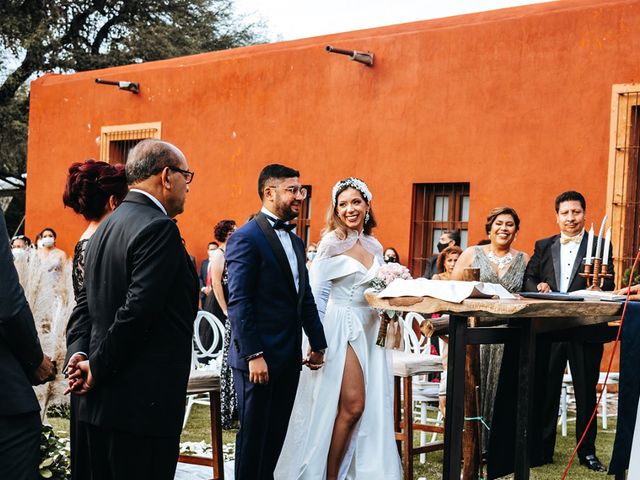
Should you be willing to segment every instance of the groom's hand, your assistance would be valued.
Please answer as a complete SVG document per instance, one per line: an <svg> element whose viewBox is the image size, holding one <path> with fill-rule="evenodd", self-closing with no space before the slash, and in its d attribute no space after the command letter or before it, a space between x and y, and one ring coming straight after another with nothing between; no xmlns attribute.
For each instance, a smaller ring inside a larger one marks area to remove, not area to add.
<svg viewBox="0 0 640 480"><path fill-rule="evenodd" d="M303 362L306 366L312 370L317 370L323 366L324 362L324 352L319 352L311 351L308 355L307 359Z"/></svg>
<svg viewBox="0 0 640 480"><path fill-rule="evenodd" d="M266 362L262 356L251 359L248 363L249 369L249 382L257 384L266 384L269 382L269 378L268 367Z"/></svg>

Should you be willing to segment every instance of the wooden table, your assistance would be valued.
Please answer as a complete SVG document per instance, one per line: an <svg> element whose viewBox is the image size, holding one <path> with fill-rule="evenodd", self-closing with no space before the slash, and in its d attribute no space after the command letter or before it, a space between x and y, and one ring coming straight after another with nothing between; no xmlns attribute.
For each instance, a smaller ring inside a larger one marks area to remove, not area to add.
<svg viewBox="0 0 640 480"><path fill-rule="evenodd" d="M464 413L465 361L467 345L508 343L513 341L519 343L517 418L515 446L515 479L529 479L529 430L532 420L532 411L528 401L532 397L535 359L536 334L607 322L618 319L622 309L621 303L586 301L582 302L529 299L504 300L490 299L468 299L458 304L427 297L401 297L382 299L368 292L367 300L371 306L377 308L425 314L446 313L450 315L449 330L449 349L445 428L445 444L443 468L443 480L456 480L460 478ZM475 327L468 327L468 317L476 317Z"/></svg>

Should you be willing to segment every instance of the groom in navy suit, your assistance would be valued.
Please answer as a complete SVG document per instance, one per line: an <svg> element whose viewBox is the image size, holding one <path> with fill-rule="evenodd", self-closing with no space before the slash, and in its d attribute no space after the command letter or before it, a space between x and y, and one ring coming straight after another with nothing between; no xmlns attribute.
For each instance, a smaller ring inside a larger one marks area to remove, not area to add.
<svg viewBox="0 0 640 480"><path fill-rule="evenodd" d="M231 236L226 247L229 281L229 300L228 309L231 326L231 343L229 351L229 362L232 368L238 400L240 427L236 437L235 480L253 480L272 479L274 469L281 451L295 397L302 363L313 369L321 368L327 344L309 284L303 241L291 232L294 225L287 223L296 217L307 192L299 183L299 171L274 163L265 167L259 175L258 190L263 206L260 213ZM301 348L303 328L309 340L310 352L303 362Z"/></svg>

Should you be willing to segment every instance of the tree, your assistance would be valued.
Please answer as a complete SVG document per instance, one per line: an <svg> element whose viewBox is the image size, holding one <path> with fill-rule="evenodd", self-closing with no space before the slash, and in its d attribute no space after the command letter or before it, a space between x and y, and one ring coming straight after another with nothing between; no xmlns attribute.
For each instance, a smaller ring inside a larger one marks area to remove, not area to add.
<svg viewBox="0 0 640 480"><path fill-rule="evenodd" d="M0 180L19 176L26 171L26 148L28 109L28 80L50 70L61 73L95 69L162 59L259 43L265 41L262 24L245 23L234 15L232 0L1 0L0 6L0 141L4 148L0 161Z"/></svg>

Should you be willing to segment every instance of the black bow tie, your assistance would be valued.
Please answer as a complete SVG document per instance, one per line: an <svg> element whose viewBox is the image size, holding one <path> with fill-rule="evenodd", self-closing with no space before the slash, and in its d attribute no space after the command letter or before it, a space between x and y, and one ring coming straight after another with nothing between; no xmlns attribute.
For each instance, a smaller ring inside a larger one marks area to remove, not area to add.
<svg viewBox="0 0 640 480"><path fill-rule="evenodd" d="M268 215L264 214L269 220L272 224L274 230L285 230L286 232L290 232L294 230L296 226L295 224L291 224L287 222L285 222L281 220Z"/></svg>
<svg viewBox="0 0 640 480"><path fill-rule="evenodd" d="M275 222L272 227L276 230L285 230L286 232L290 232L294 230L296 226L295 224L290 224L292 223L285 222L277 218Z"/></svg>

